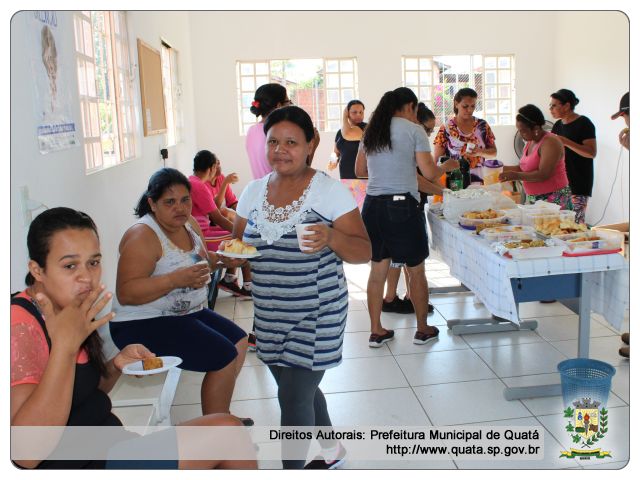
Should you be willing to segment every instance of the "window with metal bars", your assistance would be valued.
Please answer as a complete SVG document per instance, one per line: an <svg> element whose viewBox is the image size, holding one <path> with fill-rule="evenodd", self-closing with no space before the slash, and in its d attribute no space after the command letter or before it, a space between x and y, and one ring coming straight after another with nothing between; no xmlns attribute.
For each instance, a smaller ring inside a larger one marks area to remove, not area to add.
<svg viewBox="0 0 640 480"><path fill-rule="evenodd" d="M125 12L115 11L83 11L74 13L74 21L76 60L81 110L86 173L92 173L119 164L136 156L136 130L132 68L129 57L129 47Z"/></svg>
<svg viewBox="0 0 640 480"><path fill-rule="evenodd" d="M341 127L343 110L349 101L358 97L357 62L355 58L321 58L317 59L301 59L242 61L237 61L237 80L240 134L245 134L250 126L256 123L257 119L249 110L256 88L267 83L279 83L286 87L290 98L294 104L304 109L311 117L314 124L319 131L337 131Z"/></svg>
<svg viewBox="0 0 640 480"><path fill-rule="evenodd" d="M453 115L454 96L459 89L467 87L474 89L478 93L475 115L486 120L491 125L514 125L515 114L515 55L444 55L442 56L403 56L402 62L403 85L412 89L420 100L432 109L436 117L436 126L440 125Z"/></svg>

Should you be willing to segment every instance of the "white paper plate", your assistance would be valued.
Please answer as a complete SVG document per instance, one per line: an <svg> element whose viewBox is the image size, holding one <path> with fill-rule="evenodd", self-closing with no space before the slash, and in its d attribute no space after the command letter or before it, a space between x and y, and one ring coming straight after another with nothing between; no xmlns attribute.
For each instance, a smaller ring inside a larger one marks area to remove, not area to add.
<svg viewBox="0 0 640 480"><path fill-rule="evenodd" d="M230 258L244 259L253 258L260 256L260 255L259 251L253 254L246 254L234 253L222 251L217 251L216 254Z"/></svg>
<svg viewBox="0 0 640 480"><path fill-rule="evenodd" d="M173 367L180 365L182 363L182 359L180 357L170 356L158 357L163 360L163 367L155 369L147 370L143 369L142 361L137 361L129 364L124 367L122 371L125 374L142 376L155 374L164 372L168 370Z"/></svg>

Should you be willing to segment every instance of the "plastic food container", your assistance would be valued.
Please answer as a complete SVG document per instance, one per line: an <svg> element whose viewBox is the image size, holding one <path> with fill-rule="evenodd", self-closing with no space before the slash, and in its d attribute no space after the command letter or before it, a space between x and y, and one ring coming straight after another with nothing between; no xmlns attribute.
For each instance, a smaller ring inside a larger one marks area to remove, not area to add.
<svg viewBox="0 0 640 480"><path fill-rule="evenodd" d="M504 227L500 227L488 228L481 231L479 235L491 242L501 242L515 240L520 240L528 238L531 239L536 239L535 231L532 227L528 226L505 225Z"/></svg>
<svg viewBox="0 0 640 480"><path fill-rule="evenodd" d="M533 226L537 230L541 230L542 227L550 222L557 220L560 222L565 221L571 221L575 220L575 212L567 210L560 210L556 212L534 213L527 212L525 211L522 216L522 224Z"/></svg>
<svg viewBox="0 0 640 480"><path fill-rule="evenodd" d="M463 213L457 218L461 226L466 227L474 227L478 225L489 223L506 223L506 217L502 211L496 210L495 212L499 215L495 218L479 219L466 218Z"/></svg>
<svg viewBox="0 0 640 480"><path fill-rule="evenodd" d="M484 185L489 185L499 183L499 176L503 171L503 163L498 160L485 160L482 167L482 172Z"/></svg>
<svg viewBox="0 0 640 480"><path fill-rule="evenodd" d="M563 245L552 245L552 246L521 248L515 248L507 249L510 256L515 260L521 260L545 258L559 257L563 255L566 247Z"/></svg>
<svg viewBox="0 0 640 480"><path fill-rule="evenodd" d="M548 211L555 212L559 211L561 207L557 204L549 202L538 200L534 204L530 204L524 205L519 204L516 206L524 212L535 213L547 213Z"/></svg>
<svg viewBox="0 0 640 480"><path fill-rule="evenodd" d="M523 212L521 209L517 208L514 208L510 209L504 209L503 211L505 214L509 223L513 225L521 225L522 223L522 218Z"/></svg>
<svg viewBox="0 0 640 480"><path fill-rule="evenodd" d="M576 254L579 253L587 253L596 254L605 251L614 251L623 248L624 244L624 236L621 232L607 231L600 230L598 231L590 231L556 236L552 237L565 245L568 253Z"/></svg>

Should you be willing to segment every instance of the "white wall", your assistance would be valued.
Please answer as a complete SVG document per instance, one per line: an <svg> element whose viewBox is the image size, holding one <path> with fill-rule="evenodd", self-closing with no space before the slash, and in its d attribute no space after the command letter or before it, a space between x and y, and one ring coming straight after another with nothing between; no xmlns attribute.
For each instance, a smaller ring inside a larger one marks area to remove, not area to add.
<svg viewBox="0 0 640 480"><path fill-rule="evenodd" d="M124 231L134 222L133 209L141 193L145 190L151 173L162 167L159 151L167 143L164 135L145 137L140 136L139 157L122 165L87 176L85 172L83 150L79 147L43 155L39 152L36 137L36 121L33 104L33 88L27 51L24 16L31 12L22 12L13 16L11 24L11 264L11 292L23 288L27 262L26 241L27 228L21 218L18 186L27 185L31 198L50 206L67 206L83 210L95 220L100 230L104 268L103 280L110 290L114 290L117 256L117 245ZM137 64L136 38L140 38L159 50L161 36L182 53L180 64L185 101L185 143L170 150L170 157L167 164L186 172L190 171L192 153L195 147L193 95L191 84L191 58L188 14L183 13L130 12L128 16L131 59ZM57 48L67 50L59 69L66 69L74 83L71 88L77 93L77 87L73 52L74 36L71 12L58 12L58 19L64 40ZM78 129L80 127L80 110L78 101L74 101L72 107ZM139 88L137 73L134 85ZM141 126L141 119L138 111L138 121Z"/></svg>
<svg viewBox="0 0 640 480"><path fill-rule="evenodd" d="M128 13L132 58L137 60L136 37L159 49L161 36L179 51L185 111L185 143L170 150L168 165L189 173L194 152L205 147L219 154L226 172L237 171L242 179L236 188L237 194L251 178L243 138L238 132L235 61L278 57L305 58L328 56L354 56L358 58L360 96L370 114L383 92L401 85L401 55L492 53L516 54L516 104L534 103L543 108L549 103L549 94L561 87L572 88L582 100L578 110L591 118L598 130L599 148L596 191L589 214L599 213L615 170L609 166L617 159L617 133L623 125L609 120L621 94L628 89L628 24L622 14L597 12L155 12L139 11ZM17 186L27 185L33 198L49 206L64 205L83 209L95 219L101 231L104 260L104 280L109 289L114 289L117 245L124 231L133 221L132 210L151 173L162 166L158 153L166 141L163 135L141 138L140 157L126 164L88 176L84 175L84 159L80 148L40 155L35 136L36 120L33 111L33 87L21 19L25 12L12 17L11 39L11 290L22 288L27 258L25 244L26 230L20 215ZM514 127L495 127L499 158L511 164L516 162L513 146ZM313 166L323 169L333 146L334 132L321 133L322 140ZM73 48L71 12L58 12L66 35L65 48ZM478 31L469 35L456 34L464 25L479 25ZM623 218L611 208L606 222ZM75 69L72 56L59 68ZM73 110L79 123L79 104L74 101ZM621 204L614 196L613 205Z"/></svg>
<svg viewBox="0 0 640 480"><path fill-rule="evenodd" d="M423 54L515 54L517 71L516 84L517 104L536 103L544 107L548 102L548 92L553 91L554 77L555 13L540 12L221 12L191 12L191 25L194 83L194 89L197 93L196 114L196 136L199 148L207 148L220 155L225 172L235 171L240 174L239 191L251 178L243 137L239 136L236 89L236 61L275 58L355 57L358 61L359 98L366 104L366 117L370 114L385 91L402 86L401 56ZM514 126L495 126L499 159L511 164L518 163L513 147ZM321 132L321 142L314 159L315 168L325 168L333 143L335 132ZM461 35L454 33L464 25L481 25L483 34ZM522 33L526 23L528 33Z"/></svg>
<svg viewBox="0 0 640 480"><path fill-rule="evenodd" d="M593 194L587 210L586 221L591 224L601 218L613 185L613 193L602 224L629 221L629 152L621 148L618 142L618 134L625 124L622 118L613 121L609 118L618 108L620 96L629 90L629 20L622 12L573 12L568 13L558 13L556 21L558 33L570 30L570 35L559 34L555 47L555 83L551 92L561 88L570 88L580 100L575 112L588 116L596 128L598 151L595 161L595 177ZM616 166L622 150L618 178L614 182Z"/></svg>

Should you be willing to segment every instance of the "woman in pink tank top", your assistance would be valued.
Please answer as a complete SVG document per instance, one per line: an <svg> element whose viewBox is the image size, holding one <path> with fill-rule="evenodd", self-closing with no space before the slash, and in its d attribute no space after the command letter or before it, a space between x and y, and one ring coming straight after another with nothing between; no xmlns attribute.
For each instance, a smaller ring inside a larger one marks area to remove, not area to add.
<svg viewBox="0 0 640 480"><path fill-rule="evenodd" d="M562 209L572 210L571 193L565 168L564 149L562 142L554 135L543 130L545 120L542 111L534 105L528 104L518 110L516 118L516 127L523 139L527 142L523 151L519 166L505 166L503 172L500 176L501 181L521 180L527 196L527 203L533 203L538 200L542 200L560 205Z"/></svg>

